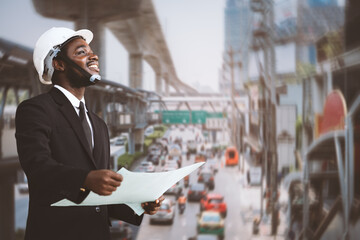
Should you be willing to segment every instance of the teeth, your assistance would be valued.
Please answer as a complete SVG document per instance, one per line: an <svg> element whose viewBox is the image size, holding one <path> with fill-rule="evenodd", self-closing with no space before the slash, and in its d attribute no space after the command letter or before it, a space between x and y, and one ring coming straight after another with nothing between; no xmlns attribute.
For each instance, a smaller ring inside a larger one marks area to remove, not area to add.
<svg viewBox="0 0 360 240"><path fill-rule="evenodd" d="M98 69L98 66L94 64L92 65L90 65L89 68Z"/></svg>

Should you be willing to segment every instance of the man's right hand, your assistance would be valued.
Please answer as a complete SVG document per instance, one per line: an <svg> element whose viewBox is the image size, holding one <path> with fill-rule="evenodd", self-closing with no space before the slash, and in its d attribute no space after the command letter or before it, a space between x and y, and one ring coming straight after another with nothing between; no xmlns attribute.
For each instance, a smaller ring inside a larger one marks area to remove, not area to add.
<svg viewBox="0 0 360 240"><path fill-rule="evenodd" d="M111 195L112 192L116 190L117 187L119 187L123 179L122 175L110 170L92 170L94 171L90 171L85 180L84 185L85 188L90 190L100 195Z"/></svg>

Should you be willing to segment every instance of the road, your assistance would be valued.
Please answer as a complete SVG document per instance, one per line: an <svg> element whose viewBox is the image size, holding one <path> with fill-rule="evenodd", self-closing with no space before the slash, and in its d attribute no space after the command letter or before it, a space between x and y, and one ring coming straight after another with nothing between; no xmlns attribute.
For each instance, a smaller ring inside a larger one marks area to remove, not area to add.
<svg viewBox="0 0 360 240"><path fill-rule="evenodd" d="M228 214L226 218L225 231L225 238L233 240L242 239L250 239L252 236L252 222L254 214L259 213L258 209L260 209L260 187L247 187L245 179L237 167L221 167L215 177L215 188L212 192L222 194L228 206ZM145 216L138 233L137 240L162 240L175 239L184 240L196 235L196 215L199 213L200 207L199 203L195 202L188 202L186 208L185 213L181 216L176 209L175 222L171 225L149 225L149 216ZM197 181L197 174L195 172L190 175L190 184ZM194 163L194 154L191 158L189 161L183 160L184 166ZM184 192L188 192L186 188Z"/></svg>
<svg viewBox="0 0 360 240"><path fill-rule="evenodd" d="M223 195L228 206L228 212L225 223L225 239L237 240L238 239L251 239L252 235L252 222L254 214L258 214L260 207L260 188L258 187L247 188L245 178L240 173L237 167L221 167L215 177L215 189L211 192L218 193ZM137 236L137 240L160 240L175 239L184 240L196 235L196 216L200 210L200 204L196 202L188 202L186 208L185 213L181 216L176 209L175 222L171 225L149 225L149 216L145 215ZM190 184L197 181L197 176L195 172L190 175ZM193 163L194 157L193 155L191 160L182 162L186 165ZM186 188L184 192L188 192Z"/></svg>
<svg viewBox="0 0 360 240"><path fill-rule="evenodd" d="M225 222L225 240L263 239L284 239L284 235L280 234L275 237L270 235L270 217L265 216L260 227L261 234L257 235L252 235L252 230L254 217L260 217L260 207L261 191L260 186L249 186L246 179L246 175L241 173L238 167L228 167L224 166L224 155L217 159L221 167L215 177L215 188L211 192L222 194L228 207L228 213ZM149 216L145 215L142 223L138 231L137 240L187 240L191 237L196 236L196 223L197 215L200 210L200 203L188 202L184 214L179 215L177 208L173 225L150 225L149 220ZM186 130L182 132L175 128L167 135L173 139L180 137L187 140L192 138L198 133L200 133L196 127L194 132ZM190 184L197 182L197 173L195 172L190 175ZM183 160L183 167L194 163L194 154L189 161ZM246 161L245 163L245 169L248 168ZM185 154L182 159L186 159ZM186 194L188 189L184 189Z"/></svg>

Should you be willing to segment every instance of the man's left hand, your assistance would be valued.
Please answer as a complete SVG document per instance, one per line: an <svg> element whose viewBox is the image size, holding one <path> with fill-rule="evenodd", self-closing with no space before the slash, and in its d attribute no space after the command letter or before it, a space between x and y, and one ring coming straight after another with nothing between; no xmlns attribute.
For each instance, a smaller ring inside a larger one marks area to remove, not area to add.
<svg viewBox="0 0 360 240"><path fill-rule="evenodd" d="M154 215L160 208L161 204L165 198L164 197L163 195L156 200L152 202L146 202L141 204L142 208L145 210L145 214Z"/></svg>

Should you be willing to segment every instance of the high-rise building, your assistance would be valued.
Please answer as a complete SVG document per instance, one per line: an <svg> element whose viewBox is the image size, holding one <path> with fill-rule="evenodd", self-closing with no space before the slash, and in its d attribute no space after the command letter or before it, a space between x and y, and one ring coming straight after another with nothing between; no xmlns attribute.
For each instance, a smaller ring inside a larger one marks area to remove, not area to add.
<svg viewBox="0 0 360 240"><path fill-rule="evenodd" d="M235 89L238 91L243 89L243 84L247 79L248 57L249 41L251 34L250 18L251 14L249 4L249 0L226 0L225 15L225 22L224 61L224 65L220 79L220 91L230 92L231 84L230 68L229 64L230 60L229 53L233 51L234 71L234 81Z"/></svg>

